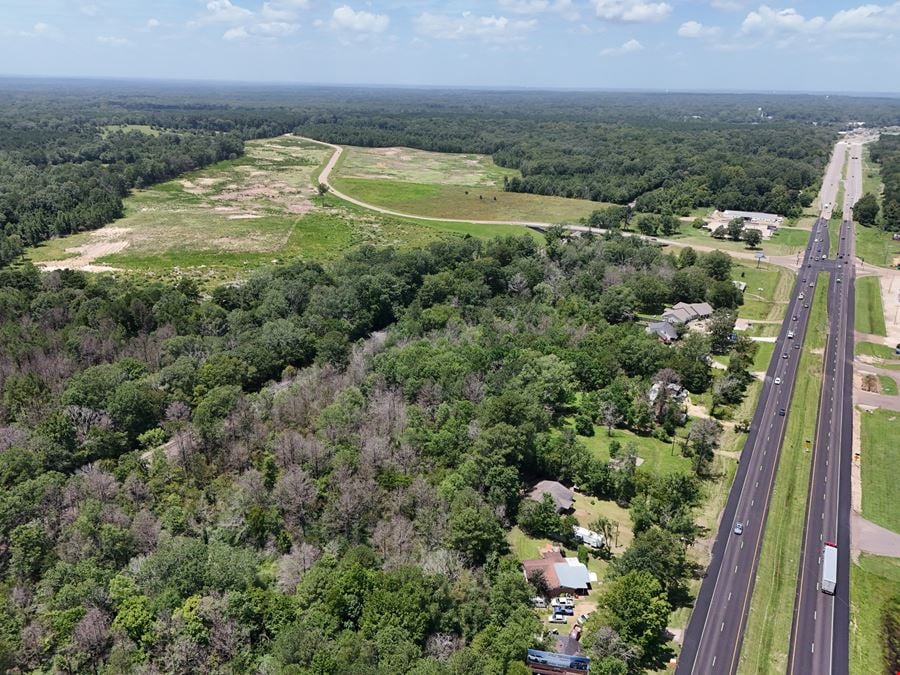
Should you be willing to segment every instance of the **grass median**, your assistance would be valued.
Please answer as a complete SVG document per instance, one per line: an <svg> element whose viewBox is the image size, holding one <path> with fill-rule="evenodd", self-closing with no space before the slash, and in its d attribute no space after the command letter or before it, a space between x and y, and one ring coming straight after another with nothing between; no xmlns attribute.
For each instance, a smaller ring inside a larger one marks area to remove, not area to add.
<svg viewBox="0 0 900 675"><path fill-rule="evenodd" d="M880 282L878 277L864 277L857 279L855 286L855 326L856 330L863 333L884 336L886 335L886 329L881 294Z"/></svg>
<svg viewBox="0 0 900 675"><path fill-rule="evenodd" d="M823 369L823 350L826 340L827 318L826 309L828 274L823 274L816 288L807 335L799 366L766 525L753 596L741 654L738 673L784 672L786 667L800 552L812 455L806 448L806 439L814 440Z"/></svg>

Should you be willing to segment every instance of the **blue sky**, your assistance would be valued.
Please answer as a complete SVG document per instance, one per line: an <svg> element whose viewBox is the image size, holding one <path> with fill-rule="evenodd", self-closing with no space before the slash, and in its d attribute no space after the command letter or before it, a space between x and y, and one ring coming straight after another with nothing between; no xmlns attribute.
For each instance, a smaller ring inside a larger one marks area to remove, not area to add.
<svg viewBox="0 0 900 675"><path fill-rule="evenodd" d="M88 76L362 84L718 90L900 91L900 2L871 3L800 0L768 4L743 0L357 0L330 2L324 0L1 0L0 5L0 73L11 75Z"/></svg>

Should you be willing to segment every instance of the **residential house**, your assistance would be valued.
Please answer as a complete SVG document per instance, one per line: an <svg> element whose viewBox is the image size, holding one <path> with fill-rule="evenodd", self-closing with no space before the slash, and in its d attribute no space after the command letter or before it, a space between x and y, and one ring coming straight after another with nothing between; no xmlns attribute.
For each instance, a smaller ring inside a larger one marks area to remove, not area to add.
<svg viewBox="0 0 900 675"><path fill-rule="evenodd" d="M542 502L544 494L549 494L553 500L556 506L557 512L562 513L568 512L572 509L574 502L574 496L573 492L560 483L555 481L544 480L537 483L534 487L528 494L528 498L534 501Z"/></svg>
<svg viewBox="0 0 900 675"><path fill-rule="evenodd" d="M676 341L679 338L678 333L673 324L666 321L660 321L649 323L645 329L645 333L655 335L666 344Z"/></svg>
<svg viewBox="0 0 900 675"><path fill-rule="evenodd" d="M670 309L666 310L662 315L662 320L671 324L686 324L694 320L706 318L713 313L713 308L707 302L695 303L689 303L679 302Z"/></svg>
<svg viewBox="0 0 900 675"><path fill-rule="evenodd" d="M586 566L575 557L564 557L557 547L550 546L541 552L541 558L523 561L523 570L525 578L530 581L538 571L542 574L550 595L555 596L565 592L580 595L587 594L591 589L591 584L597 581L596 574L589 572Z"/></svg>

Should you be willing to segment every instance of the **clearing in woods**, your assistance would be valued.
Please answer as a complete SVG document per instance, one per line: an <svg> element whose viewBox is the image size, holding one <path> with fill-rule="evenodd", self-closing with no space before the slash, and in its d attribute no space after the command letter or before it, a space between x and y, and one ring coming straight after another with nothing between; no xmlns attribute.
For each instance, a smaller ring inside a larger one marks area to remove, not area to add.
<svg viewBox="0 0 900 675"><path fill-rule="evenodd" d="M329 148L289 136L247 142L245 155L134 193L125 200L125 217L103 228L49 241L27 253L30 260L45 269L69 268L95 272L116 270L165 273L171 270L192 274L212 283L232 279L252 268L288 258L327 260L359 244L390 245L408 247L453 234L481 236L527 232L518 226L480 226L448 222L435 223L400 219L350 207L323 206L316 192L313 178L332 152Z"/></svg>
<svg viewBox="0 0 900 675"><path fill-rule="evenodd" d="M361 201L401 213L427 217L495 221L574 222L609 204L578 199L509 192L503 191L503 178L521 175L517 171L496 166L490 157L485 155L440 153L407 148L367 148L344 146L342 155L329 179L336 189Z"/></svg>

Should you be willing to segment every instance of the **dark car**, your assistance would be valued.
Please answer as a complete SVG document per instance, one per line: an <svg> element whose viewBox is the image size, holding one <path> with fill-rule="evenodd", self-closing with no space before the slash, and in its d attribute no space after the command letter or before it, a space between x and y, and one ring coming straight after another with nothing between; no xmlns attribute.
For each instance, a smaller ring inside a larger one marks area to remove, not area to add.
<svg viewBox="0 0 900 675"><path fill-rule="evenodd" d="M784 408L780 408L778 414L781 416L785 416L786 414L786 409Z"/></svg>

